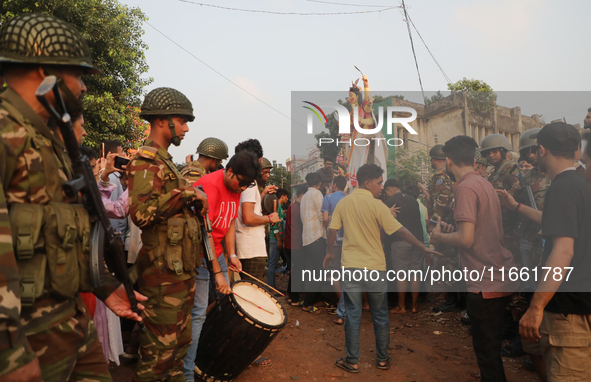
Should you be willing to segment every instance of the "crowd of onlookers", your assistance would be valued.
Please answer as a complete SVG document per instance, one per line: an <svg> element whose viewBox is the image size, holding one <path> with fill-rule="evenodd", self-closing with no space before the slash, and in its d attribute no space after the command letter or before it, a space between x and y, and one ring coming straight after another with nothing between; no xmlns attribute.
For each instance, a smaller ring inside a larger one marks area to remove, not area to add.
<svg viewBox="0 0 591 382"><path fill-rule="evenodd" d="M390 314L406 314L406 292L411 291L411 312L417 312L419 295L426 287L417 279L395 281L397 294L389 299L382 272L389 270L424 269L433 263L478 272L481 278L466 277L447 292L448 300L434 311L465 310L462 322L470 325L474 348L483 381L505 381L502 357L529 354L524 365L536 371L541 381L591 380L591 280L587 277L591 264L591 245L588 233L591 228L591 146L586 144L591 138L589 131L583 136L573 127L564 123L552 123L541 129L533 129L522 135L519 154L511 153L510 143L503 137L491 136L479 146L468 136L457 136L431 151L435 172L428 187L417 185L402 185L395 179L383 180L383 169L375 165L364 165L357 173L358 188L352 189L346 178L335 174L331 180L319 172L306 175L306 184L297 187L293 203L288 207L286 233L291 239L291 257L300 259L305 269L367 269L379 272L378 281L341 280L332 299L321 295L318 283L308 283L305 294L290 293L290 302L310 313L320 313L320 307L337 316L335 324L345 324L345 348L347 356L336 361L335 365L350 372L358 372L360 314L363 309L371 309L376 339L378 369L387 368L391 363L388 353L388 305ZM509 277L509 269L517 269L520 275ZM512 340L508 346L502 347L503 338ZM452 211L443 222L446 207Z"/></svg>
<svg viewBox="0 0 591 382"><path fill-rule="evenodd" d="M536 143L520 149L520 160L506 173L540 171L546 181L542 198L534 208L516 188L524 186L496 187L494 175L504 164L510 151L499 148L480 149L472 138L460 135L448 141L433 154L434 175L426 187L421 184L404 185L392 177L384 182L383 169L367 163L358 170L356 187L344 176L331 173L333 162L327 158L324 169L306 175L306 183L296 186L291 201L289 191L267 184L272 166L262 155L262 148L256 140L245 141L242 148L257 153L262 170L253 183L241 186L234 230L236 251L227 250L228 240L220 240L220 252L234 256L219 262L224 275L229 283L227 260L231 270L244 271L276 288L275 273L289 273L288 303L314 315L324 311L335 315L334 323L345 327L346 356L336 361L335 365L350 372L358 372L360 319L362 311L371 310L376 338L378 369L388 369L392 362L387 351L390 339L388 314L407 314L406 292L410 292L410 312L419 312L419 296L427 290L425 280L409 279L394 282L396 293L388 293L387 270L424 270L426 266L449 263L459 269L478 270L494 268L479 280L465 279L460 287L439 289L437 295L449 298L436 311L464 310L462 322L470 325L474 348L483 381L502 381L505 377L501 356L530 355L529 363L542 380L566 380L580 375L580 380L591 380L588 346L591 342L591 286L585 276L589 269L591 245L586 234L591 228L591 192L582 172L591 183L591 146L585 145L591 133L584 134L582 153L580 133L570 125L553 123L528 135ZM129 200L125 172L114 167L114 157L122 155L121 144L106 140L99 155L87 148L82 149L90 159L113 227L123 237L130 266L141 245L140 230L129 218ZM95 312L95 319L106 357L118 362L118 356L137 357L137 335L133 337L134 322L120 321L88 294L84 300ZM292 262L299 262L307 269L366 269L378 272L378 280L342 280L334 283L334 293L324 293L319 289L306 285L306 294L292 291ZM541 231L541 256L537 261L516 256L510 249L506 216L511 211L521 226L527 219ZM500 270L524 265L557 268L574 267L568 283L553 277L532 284L530 279L510 280L507 274L502 282ZM262 366L271 365L271 360L261 356L254 364ZM444 221L446 204L453 214ZM267 198L275 199L274 207L269 210ZM502 340L513 339L509 346L502 348ZM211 299L209 291L204 297L204 307ZM217 160L207 171L218 169ZM537 199L540 189L533 187Z"/></svg>

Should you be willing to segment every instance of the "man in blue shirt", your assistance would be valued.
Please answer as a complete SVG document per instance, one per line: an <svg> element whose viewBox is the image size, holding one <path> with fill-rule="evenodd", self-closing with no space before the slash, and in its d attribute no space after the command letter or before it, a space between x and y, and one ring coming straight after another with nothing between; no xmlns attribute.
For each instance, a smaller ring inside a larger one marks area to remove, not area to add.
<svg viewBox="0 0 591 382"><path fill-rule="evenodd" d="M347 184L346 178L342 176L336 176L331 185L331 192L325 196L321 209L323 213L323 220L326 228L330 225L330 220L338 202L346 196L343 192ZM344 299L341 292L341 286L339 282L335 282L336 292L339 297L339 301L336 313L337 317L333 322L339 325L343 325L346 314ZM331 269L340 269L341 265L341 258L343 235L343 229L338 231L334 247L334 263Z"/></svg>

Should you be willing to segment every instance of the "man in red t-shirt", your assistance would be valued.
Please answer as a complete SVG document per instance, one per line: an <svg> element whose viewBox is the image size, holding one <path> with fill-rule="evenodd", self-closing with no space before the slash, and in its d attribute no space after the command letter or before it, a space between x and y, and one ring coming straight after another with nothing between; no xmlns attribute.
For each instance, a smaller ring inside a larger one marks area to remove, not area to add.
<svg viewBox="0 0 591 382"><path fill-rule="evenodd" d="M466 136L457 136L447 141L443 148L446 158L446 170L452 181L456 181L454 218L458 231L451 233L451 228L446 227L447 233L441 233L441 217L431 235L431 243L435 245L444 244L459 248L458 252L461 263L461 269L467 269L466 286L468 291L466 305L472 324L473 345L480 371L482 381L506 381L501 354L502 332L504 321L504 313L511 294L519 289L519 282L510 281L508 270L515 266L511 252L502 246L503 234L501 208L500 203L493 186L474 170L476 143L473 138ZM481 277L472 277L473 270L478 273ZM499 271L504 267L504 278Z"/></svg>
<svg viewBox="0 0 591 382"><path fill-rule="evenodd" d="M235 221L240 201L240 195L254 180L261 171L259 161L255 154L249 151L241 151L234 155L229 161L224 170L219 170L204 176L194 183L194 187L201 186L207 195L209 208L208 216L212 225L212 237L209 242L217 257L212 263L215 280L220 287L218 288L221 293L227 294L231 293L228 276L228 270L220 241L225 240L225 245L232 265L239 269L243 268L235 253ZM209 293L209 272L205 266L197 269L195 298L192 313L192 343L184 360L184 372L186 381L194 381L195 362L199 339L205 319Z"/></svg>

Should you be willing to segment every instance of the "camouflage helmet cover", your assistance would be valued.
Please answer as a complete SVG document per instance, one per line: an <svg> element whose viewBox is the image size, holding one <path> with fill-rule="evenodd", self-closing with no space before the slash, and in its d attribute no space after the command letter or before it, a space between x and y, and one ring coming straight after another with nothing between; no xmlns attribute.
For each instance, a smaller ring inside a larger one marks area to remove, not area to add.
<svg viewBox="0 0 591 382"><path fill-rule="evenodd" d="M193 121L194 119L192 104L184 94L172 88L162 87L152 90L147 94L141 107L140 117L145 119L148 116L163 116L178 115L187 116L189 121Z"/></svg>
<svg viewBox="0 0 591 382"><path fill-rule="evenodd" d="M219 139L212 137L210 137L203 140L199 145L196 152L201 155L220 160L228 159L228 147L225 142Z"/></svg>
<svg viewBox="0 0 591 382"><path fill-rule="evenodd" d="M475 154L475 159L476 163L486 165L484 166L488 166L488 162L486 158L483 157L480 151L481 150L476 149Z"/></svg>
<svg viewBox="0 0 591 382"><path fill-rule="evenodd" d="M429 152L429 156L434 159L445 160L446 158L444 151L443 153L443 149L444 145L438 144L431 148Z"/></svg>
<svg viewBox="0 0 591 382"><path fill-rule="evenodd" d="M100 73L98 69L93 66L88 46L77 30L71 25L49 14L25 13L19 15L4 23L0 32L0 64L5 63L63 65L80 67L90 74Z"/></svg>
<svg viewBox="0 0 591 382"><path fill-rule="evenodd" d="M502 148L508 151L512 151L512 146L508 139L502 134L492 134L487 136L482 139L480 148L481 152L487 150L498 148Z"/></svg>
<svg viewBox="0 0 591 382"><path fill-rule="evenodd" d="M520 151L526 148L537 146L537 139L535 138L531 138L532 135L540 132L542 128L533 128L526 131L520 136L519 143L519 149Z"/></svg>
<svg viewBox="0 0 591 382"><path fill-rule="evenodd" d="M273 165L267 158L263 157L262 160L262 162L261 169L270 168L274 167L273 166Z"/></svg>

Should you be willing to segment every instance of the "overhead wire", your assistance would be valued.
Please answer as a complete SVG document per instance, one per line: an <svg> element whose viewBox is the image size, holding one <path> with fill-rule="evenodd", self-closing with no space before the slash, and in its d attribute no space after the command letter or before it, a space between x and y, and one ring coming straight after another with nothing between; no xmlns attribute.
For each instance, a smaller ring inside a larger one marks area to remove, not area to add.
<svg viewBox="0 0 591 382"><path fill-rule="evenodd" d="M363 11L345 12L333 12L323 13L313 12L309 13L291 12L281 12L261 10L257 10L237 8L226 7L210 4L201 3L188 0L179 0L179 1L192 4L197 5L221 9L234 11L238 11L256 13L260 13L280 15L312 16L325 16L342 15L365 14L370 13L381 12L390 10L400 8L399 6L385 7L381 9Z"/></svg>
<svg viewBox="0 0 591 382"><path fill-rule="evenodd" d="M418 76L419 82L421 89L423 99L423 103L426 103L421 77L419 69L418 63L415 52L409 20L408 16L404 2L404 0L402 0L402 9L403 9L409 35L411 46L412 51Z"/></svg>
<svg viewBox="0 0 591 382"><path fill-rule="evenodd" d="M448 83L452 83L452 82L438 62L430 50L416 27L407 12L406 15L408 19L423 43L425 47L440 70L444 77L447 82Z"/></svg>
<svg viewBox="0 0 591 382"><path fill-rule="evenodd" d="M301 125L301 124L291 118L282 112L278 110L243 87L236 83L214 68L196 56L188 50L162 32L147 21L145 23L174 44L194 58L211 70L235 86L251 96L271 109L292 121Z"/></svg>
<svg viewBox="0 0 591 382"><path fill-rule="evenodd" d="M317 3L327 4L338 5L348 6L365 7L377 7L381 8L386 7L390 7L386 5L369 5L353 4L341 3L324 1L316 0L303 0L305 1ZM399 6L395 8L400 8Z"/></svg>

